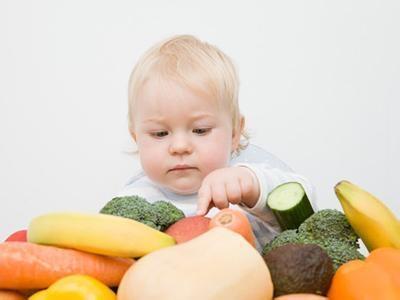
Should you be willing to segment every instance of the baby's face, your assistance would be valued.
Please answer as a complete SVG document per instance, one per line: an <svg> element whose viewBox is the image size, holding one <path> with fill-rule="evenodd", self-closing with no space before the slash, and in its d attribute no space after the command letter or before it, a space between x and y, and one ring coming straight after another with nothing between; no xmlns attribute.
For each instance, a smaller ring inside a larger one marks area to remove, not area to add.
<svg viewBox="0 0 400 300"><path fill-rule="evenodd" d="M233 133L231 116L226 108L218 105L217 101L210 96L196 92L173 81L163 81L155 79L149 79L141 88L135 104L132 134L136 141L142 166L147 176L155 182L179 194L189 194L197 192L205 176L214 170L228 165L231 153L237 146L238 142L237 133Z"/></svg>

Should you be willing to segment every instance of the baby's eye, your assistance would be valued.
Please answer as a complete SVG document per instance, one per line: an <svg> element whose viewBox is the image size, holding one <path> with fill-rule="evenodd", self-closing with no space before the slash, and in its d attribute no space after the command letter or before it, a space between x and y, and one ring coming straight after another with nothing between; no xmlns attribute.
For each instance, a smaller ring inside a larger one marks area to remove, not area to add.
<svg viewBox="0 0 400 300"><path fill-rule="evenodd" d="M194 130L192 131L198 135L204 135L208 133L211 129L212 128L195 128L197 129L192 129Z"/></svg>
<svg viewBox="0 0 400 300"><path fill-rule="evenodd" d="M155 132L151 132L151 136L158 138L160 138L164 137L168 135L168 131L157 131Z"/></svg>

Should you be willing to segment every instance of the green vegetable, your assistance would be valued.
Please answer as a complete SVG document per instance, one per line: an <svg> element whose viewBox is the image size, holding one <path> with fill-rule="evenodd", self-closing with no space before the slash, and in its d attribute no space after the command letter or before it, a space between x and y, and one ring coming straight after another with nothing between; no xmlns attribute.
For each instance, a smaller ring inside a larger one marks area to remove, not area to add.
<svg viewBox="0 0 400 300"><path fill-rule="evenodd" d="M157 218L156 225L157 223L159 227L160 225L160 230L163 231L169 227L171 225L181 219L185 217L184 213L173 205L172 203L164 201L157 201L152 204L153 211L155 212Z"/></svg>
<svg viewBox="0 0 400 300"><path fill-rule="evenodd" d="M335 270L340 266L345 263L351 260L357 259L364 260L365 258L357 249L359 247L352 246L347 243L338 240L330 239L325 241L321 241L318 245L320 245L327 253L331 257Z"/></svg>
<svg viewBox="0 0 400 300"><path fill-rule="evenodd" d="M155 229L162 231L185 216L183 212L171 203L164 201L157 201L153 203L150 203L142 197L136 196L125 196L123 197L116 197L109 201L100 211L100 213L114 215L132 219L147 225Z"/></svg>
<svg viewBox="0 0 400 300"><path fill-rule="evenodd" d="M297 229L302 222L303 222L314 213L312 206L301 184L294 182L289 182L278 186L268 195L267 203L275 216L282 230L291 229Z"/></svg>
<svg viewBox="0 0 400 300"><path fill-rule="evenodd" d="M313 240L325 240L334 237L334 238L357 248L359 248L358 237L347 220L344 214L337 210L333 209L325 209L316 213L311 216L299 226L298 230L305 238Z"/></svg>
<svg viewBox="0 0 400 300"><path fill-rule="evenodd" d="M325 209L315 213L301 224L298 229L286 230L279 234L272 240L266 244L263 250L263 255L267 254L271 250L283 245L291 243L304 244L315 244L321 246L328 254L331 258L333 262L335 270L341 265L346 262L355 259L364 259L364 257L357 249L359 248L358 237L348 222L343 213L333 209Z"/></svg>
<svg viewBox="0 0 400 300"><path fill-rule="evenodd" d="M299 236L296 229L291 229L290 230L286 230L282 232L279 234L264 246L262 253L263 256L267 254L270 251L278 247L291 243L300 243Z"/></svg>

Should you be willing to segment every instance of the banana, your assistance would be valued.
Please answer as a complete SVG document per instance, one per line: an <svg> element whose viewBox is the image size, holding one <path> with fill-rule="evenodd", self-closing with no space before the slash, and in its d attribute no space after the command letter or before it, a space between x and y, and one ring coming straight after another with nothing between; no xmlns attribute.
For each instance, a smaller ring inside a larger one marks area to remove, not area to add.
<svg viewBox="0 0 400 300"><path fill-rule="evenodd" d="M90 214L61 212L59 213L50 213L36 217L29 224L27 236L29 242L70 248L103 255L123 257L140 257L161 248L174 245L176 241L170 236L139 222L126 218L103 214Z"/></svg>
<svg viewBox="0 0 400 300"><path fill-rule="evenodd" d="M340 181L335 187L335 192L341 204L347 219L355 231L362 240L369 251L381 247L391 247L400 249L400 223L396 217L384 203L371 194L348 181Z"/></svg>

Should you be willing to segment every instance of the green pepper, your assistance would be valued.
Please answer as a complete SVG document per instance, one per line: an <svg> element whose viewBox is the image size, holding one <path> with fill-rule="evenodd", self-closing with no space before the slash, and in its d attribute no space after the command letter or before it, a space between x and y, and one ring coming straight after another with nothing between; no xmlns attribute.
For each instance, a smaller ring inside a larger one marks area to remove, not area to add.
<svg viewBox="0 0 400 300"><path fill-rule="evenodd" d="M70 275L60 279L51 285L48 289L40 291L32 295L28 300L117 300L115 293L111 289L101 282L94 278L86 275Z"/></svg>

